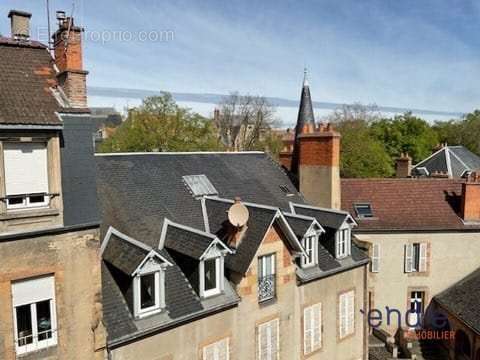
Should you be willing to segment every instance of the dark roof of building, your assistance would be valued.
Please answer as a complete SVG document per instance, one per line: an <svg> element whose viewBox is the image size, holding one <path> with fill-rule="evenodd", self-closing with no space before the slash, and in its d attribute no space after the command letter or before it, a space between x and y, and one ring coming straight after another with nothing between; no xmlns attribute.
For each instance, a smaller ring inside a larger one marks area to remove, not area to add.
<svg viewBox="0 0 480 360"><path fill-rule="evenodd" d="M24 42L18 42L8 38L0 38L0 84L0 124L5 125L61 125L61 121L55 113L62 110L51 89L57 86L53 64L53 60L45 46L37 42L32 41Z"/></svg>
<svg viewBox="0 0 480 360"><path fill-rule="evenodd" d="M215 237L209 234L203 234L199 232L189 230L172 225L168 225L165 237L165 247L172 250L195 259L200 259L201 257L212 243L214 241Z"/></svg>
<svg viewBox="0 0 480 360"><path fill-rule="evenodd" d="M480 269L478 269L449 288L434 297L435 301L437 302L449 312L469 327L479 334L480 334L480 309L478 305L480 296Z"/></svg>
<svg viewBox="0 0 480 360"><path fill-rule="evenodd" d="M132 242L125 240L114 234L112 234L102 253L102 258L109 263L128 275L132 275L144 260L151 250L145 246L140 246Z"/></svg>
<svg viewBox="0 0 480 360"><path fill-rule="evenodd" d="M102 234L106 233L110 226L153 249L160 249L163 225L173 222L177 224L166 228L164 248L158 251L174 265L169 267L166 277L168 317L164 313L144 319L127 320L127 314L120 315L124 321L131 321L136 330L132 331L130 326L125 327L125 332L109 338L110 343L141 335L143 329L158 329L164 326L177 324L182 316L195 316L214 310L221 310L234 305L239 299L229 282L225 281L225 294L211 299L200 299L195 291L191 276L186 275L191 264L183 258L198 259L216 237L225 244L229 236L227 211L233 203L233 198L239 196L250 212L246 230L235 252L226 256L225 265L228 270L242 274L247 271L267 231L275 223L286 234L285 241L291 250L297 252L303 251L299 242L303 231L314 219L298 221L298 216L288 225L288 217L284 219L281 214L289 211L290 200L300 204L304 202L298 192L289 197L281 190L280 185L294 188L285 173L264 153L254 152L249 153L166 153L103 155L96 155L98 194L103 221ZM303 277L307 281L368 263L368 258L351 257L331 265L336 261L324 254L316 271ZM183 176L204 174L216 189L219 197L194 198L183 180ZM110 297L117 296L115 276L110 267L105 269L113 276L113 281L105 281L103 292L110 306L105 309L107 327L115 326L117 319L114 311L125 311L125 306ZM132 269L137 262L127 257L128 269ZM210 233L211 238L200 232ZM186 296L187 289L190 295Z"/></svg>
<svg viewBox="0 0 480 360"><path fill-rule="evenodd" d="M311 227L313 222L313 219L308 217L298 216L293 214L287 213L283 213L286 218L290 226L294 232L297 237L301 239Z"/></svg>
<svg viewBox="0 0 480 360"><path fill-rule="evenodd" d="M97 202L96 183L96 171L92 137L92 131L93 127L90 117L86 114L82 116L73 116L66 114L61 115L63 124L61 148L62 190L64 208L63 213L65 226L87 224L100 222Z"/></svg>
<svg viewBox="0 0 480 360"><path fill-rule="evenodd" d="M440 231L474 229L480 229L480 225L470 224L465 224L459 215L460 211L462 188L462 182L458 180L424 178L414 179L407 178L403 179L343 179L341 184L342 198L342 208L354 216L358 224L358 231ZM365 219L358 218L355 212L356 203L370 204L373 213L373 217Z"/></svg>
<svg viewBox="0 0 480 360"><path fill-rule="evenodd" d="M460 178L464 176L466 172L472 172L470 171L480 170L480 157L473 153L463 146L445 146L424 160L420 162L413 167L412 172L415 174L418 168L426 168L430 175L436 172L441 173L446 173L449 177Z"/></svg>
<svg viewBox="0 0 480 360"><path fill-rule="evenodd" d="M346 220L350 217L347 212L330 209L324 209L316 207L307 206L303 204L298 204L292 203L292 206L295 213L296 214L312 217L316 219L323 227L327 227L335 230L339 229Z"/></svg>

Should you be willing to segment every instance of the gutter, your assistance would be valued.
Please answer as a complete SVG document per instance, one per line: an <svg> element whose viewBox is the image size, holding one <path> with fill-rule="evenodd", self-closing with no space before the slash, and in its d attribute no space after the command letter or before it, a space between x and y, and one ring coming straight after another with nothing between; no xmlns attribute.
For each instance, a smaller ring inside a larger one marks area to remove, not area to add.
<svg viewBox="0 0 480 360"><path fill-rule="evenodd" d="M100 222L92 222L90 223L76 225L64 226L60 227L37 230L29 232L16 233L7 235L0 236L0 243L3 242L18 240L26 239L48 235L53 235L71 232L99 228L100 226Z"/></svg>
<svg viewBox="0 0 480 360"><path fill-rule="evenodd" d="M370 261L369 257L366 259L362 260L350 265L327 271L323 272L321 275L302 278L297 275L300 280L300 284L305 284L313 281L321 279L340 273L354 269L363 266L367 265Z"/></svg>
<svg viewBox="0 0 480 360"><path fill-rule="evenodd" d="M63 129L63 125L18 125L0 124L0 129L5 130L61 130Z"/></svg>
<svg viewBox="0 0 480 360"><path fill-rule="evenodd" d="M133 342L141 338L147 337L182 325L186 323L206 317L222 311L228 310L236 306L242 300L238 297L237 299L226 304L219 305L202 312L198 312L181 317L174 321L158 326L149 328L133 334L126 335L115 340L108 342L107 340L107 351L110 357L110 351Z"/></svg>
<svg viewBox="0 0 480 360"><path fill-rule="evenodd" d="M413 233L452 233L450 232L460 233L464 232L468 233L472 232L476 232L480 233L480 227L470 228L466 227L459 229L460 228L450 229L358 229L358 228L353 231L354 234L387 234L396 233L400 234Z"/></svg>

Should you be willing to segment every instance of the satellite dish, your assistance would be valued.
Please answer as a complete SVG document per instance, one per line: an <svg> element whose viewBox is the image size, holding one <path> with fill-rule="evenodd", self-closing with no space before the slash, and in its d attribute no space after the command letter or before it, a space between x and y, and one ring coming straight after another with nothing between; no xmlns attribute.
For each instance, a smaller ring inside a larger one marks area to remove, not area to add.
<svg viewBox="0 0 480 360"><path fill-rule="evenodd" d="M241 203L239 199L235 199L235 203L229 208L228 213L228 217L229 221L233 226L238 227L243 227L247 222L249 218L249 212L246 206Z"/></svg>

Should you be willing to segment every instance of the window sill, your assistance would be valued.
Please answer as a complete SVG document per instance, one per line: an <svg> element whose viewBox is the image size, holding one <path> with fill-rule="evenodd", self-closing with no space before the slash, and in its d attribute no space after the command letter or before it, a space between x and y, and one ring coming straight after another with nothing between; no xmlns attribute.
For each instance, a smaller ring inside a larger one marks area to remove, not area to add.
<svg viewBox="0 0 480 360"><path fill-rule="evenodd" d="M48 346L39 348L28 352L21 353L16 355L17 359L28 360L32 360L46 357L44 358L55 356L57 353L57 344L53 344Z"/></svg>
<svg viewBox="0 0 480 360"><path fill-rule="evenodd" d="M40 209L25 209L11 210L7 210L8 213L0 214L0 221L10 220L15 219L19 219L36 217L51 216L56 216L60 214L60 212L58 209L46 208Z"/></svg>

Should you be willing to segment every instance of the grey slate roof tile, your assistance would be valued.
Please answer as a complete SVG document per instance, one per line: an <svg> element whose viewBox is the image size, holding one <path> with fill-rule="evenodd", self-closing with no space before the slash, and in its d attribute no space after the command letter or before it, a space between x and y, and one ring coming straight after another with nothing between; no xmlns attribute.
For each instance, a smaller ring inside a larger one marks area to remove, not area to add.
<svg viewBox="0 0 480 360"><path fill-rule="evenodd" d="M320 209L316 209L303 207L294 205L295 213L302 215L309 216L314 218L324 227L328 227L334 229L339 229L346 219L347 218L347 214L340 212L329 211Z"/></svg>
<svg viewBox="0 0 480 360"><path fill-rule="evenodd" d="M103 260L106 261L128 275L132 275L133 273L149 253L149 251L118 237L114 234L112 234L108 242L102 255Z"/></svg>
<svg viewBox="0 0 480 360"><path fill-rule="evenodd" d="M165 247L178 252L184 255L197 259L201 257L213 241L212 237L193 232L170 225L169 225L167 229L165 240Z"/></svg>
<svg viewBox="0 0 480 360"><path fill-rule="evenodd" d="M479 334L480 334L480 309L479 305L480 291L480 268L441 293L435 296L434 298L436 302L443 306L456 317Z"/></svg>

